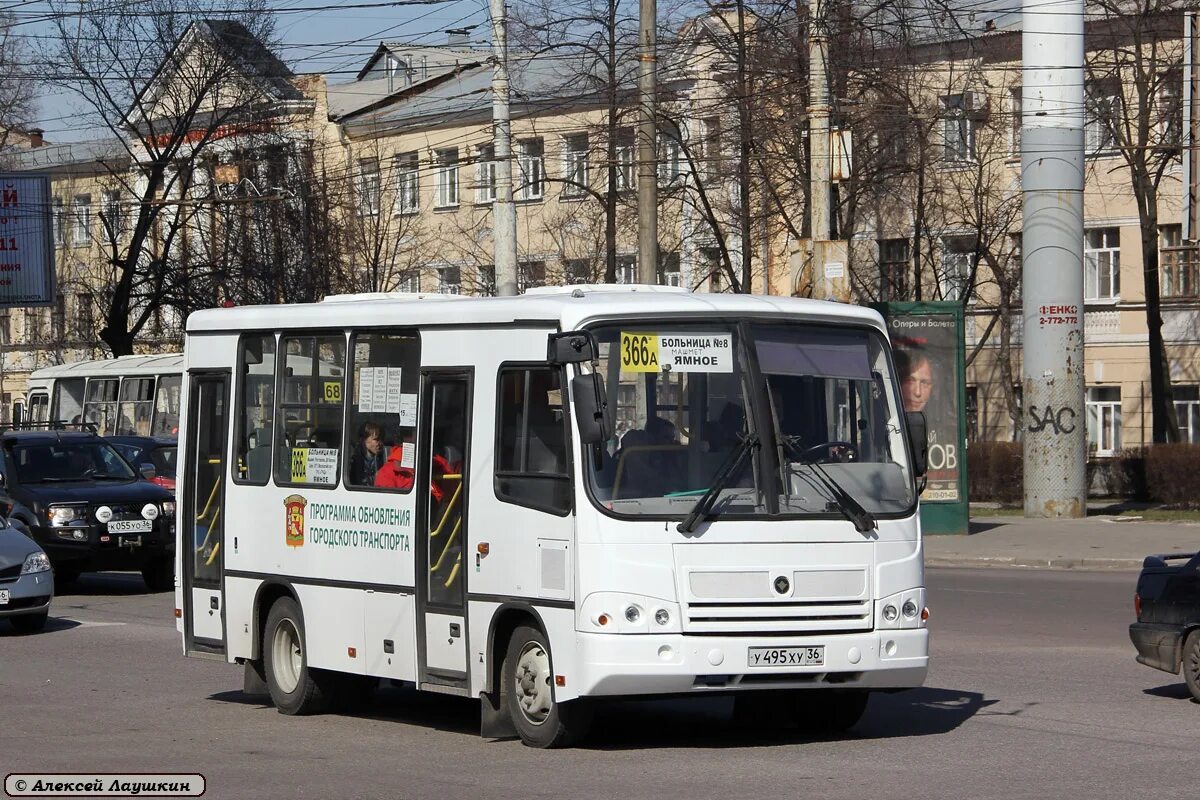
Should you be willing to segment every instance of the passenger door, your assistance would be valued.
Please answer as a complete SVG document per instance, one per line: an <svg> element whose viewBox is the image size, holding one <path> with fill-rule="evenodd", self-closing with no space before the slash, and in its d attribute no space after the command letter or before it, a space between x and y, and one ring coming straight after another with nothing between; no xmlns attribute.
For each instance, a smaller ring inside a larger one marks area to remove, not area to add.
<svg viewBox="0 0 1200 800"><path fill-rule="evenodd" d="M187 651L192 652L223 653L225 649L224 609L223 594L224 526L223 501L228 419L229 373L191 373L187 420L186 462L184 466L185 487L181 517L183 528L179 541L183 571L183 592Z"/></svg>
<svg viewBox="0 0 1200 800"><path fill-rule="evenodd" d="M466 370L425 370L423 374L420 421L422 443L417 472L418 507L417 522L418 680L427 689L429 684L467 691L466 574L464 555L468 520L470 415L472 396L472 374Z"/></svg>

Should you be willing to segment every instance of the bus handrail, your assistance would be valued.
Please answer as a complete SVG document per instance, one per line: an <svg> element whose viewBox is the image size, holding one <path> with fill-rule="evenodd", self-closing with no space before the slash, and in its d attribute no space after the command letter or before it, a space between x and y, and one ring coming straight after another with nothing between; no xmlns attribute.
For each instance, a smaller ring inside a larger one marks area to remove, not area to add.
<svg viewBox="0 0 1200 800"><path fill-rule="evenodd" d="M218 477L214 484L209 497L203 510L197 516L195 521L198 522L202 521L207 515L218 493L221 477Z"/></svg>
<svg viewBox="0 0 1200 800"><path fill-rule="evenodd" d="M434 530L430 532L429 537L431 540L439 536L446 524L451 512L453 511L462 492L462 474L446 474L440 477L444 479L458 480L459 482L451 499L447 506L442 518Z"/></svg>

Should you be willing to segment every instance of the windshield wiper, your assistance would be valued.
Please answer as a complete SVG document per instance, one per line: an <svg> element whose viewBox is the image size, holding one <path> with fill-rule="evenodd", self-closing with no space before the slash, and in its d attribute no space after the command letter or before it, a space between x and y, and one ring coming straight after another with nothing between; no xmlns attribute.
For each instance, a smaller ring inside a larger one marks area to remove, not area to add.
<svg viewBox="0 0 1200 800"><path fill-rule="evenodd" d="M798 452L795 443L788 437L782 437L781 441L791 457L797 462L809 466L818 480L833 497L838 510L853 524L858 532L865 534L870 532L876 528L876 522L873 516L827 472L819 462L805 457L802 453Z"/></svg>
<svg viewBox="0 0 1200 800"><path fill-rule="evenodd" d="M707 516L712 506L727 482L739 469L748 455L758 444L758 437L751 433L742 438L714 476L708 489L693 507L686 518L678 524L677 529L682 533L691 533L700 519Z"/></svg>

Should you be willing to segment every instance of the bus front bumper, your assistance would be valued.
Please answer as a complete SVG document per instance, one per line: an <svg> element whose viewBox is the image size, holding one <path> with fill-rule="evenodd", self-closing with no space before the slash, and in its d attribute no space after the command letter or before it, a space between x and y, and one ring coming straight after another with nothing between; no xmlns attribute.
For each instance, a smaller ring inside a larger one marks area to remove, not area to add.
<svg viewBox="0 0 1200 800"><path fill-rule="evenodd" d="M928 669L928 629L911 629L796 637L740 637L577 633L578 648L576 665L579 673L574 680L576 696L643 695L727 692L732 690L850 688L899 689L922 686ZM814 666L750 666L750 648L782 648L824 646L824 664Z"/></svg>

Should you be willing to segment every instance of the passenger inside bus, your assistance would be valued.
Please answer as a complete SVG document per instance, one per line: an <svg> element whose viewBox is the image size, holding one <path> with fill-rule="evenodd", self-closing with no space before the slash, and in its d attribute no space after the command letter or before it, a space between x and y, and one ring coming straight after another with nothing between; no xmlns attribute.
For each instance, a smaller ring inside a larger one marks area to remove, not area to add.
<svg viewBox="0 0 1200 800"><path fill-rule="evenodd" d="M374 484L376 475L384 465L386 459L384 449L382 427L377 423L368 421L362 425L359 442L351 456L350 469L350 480L353 485L366 486Z"/></svg>

